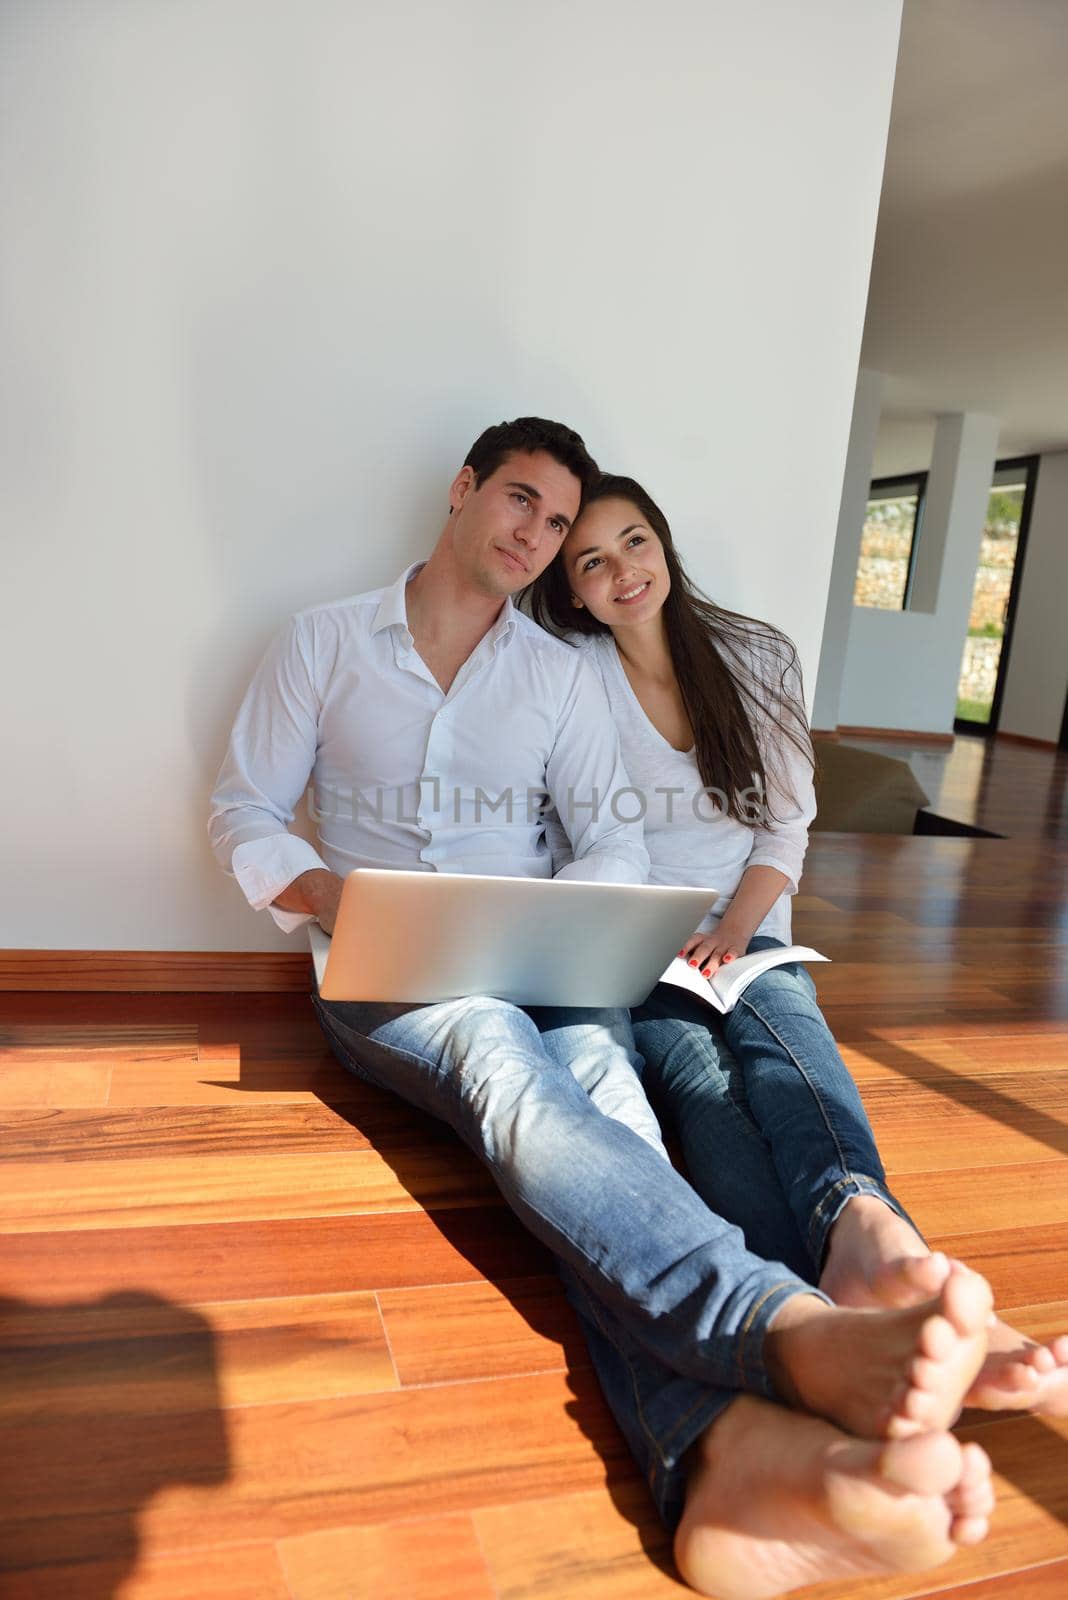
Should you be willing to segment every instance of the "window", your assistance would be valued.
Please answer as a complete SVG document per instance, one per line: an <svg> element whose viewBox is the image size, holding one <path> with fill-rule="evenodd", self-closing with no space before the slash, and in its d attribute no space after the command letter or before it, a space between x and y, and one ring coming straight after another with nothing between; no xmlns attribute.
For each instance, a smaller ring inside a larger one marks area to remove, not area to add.
<svg viewBox="0 0 1068 1600"><path fill-rule="evenodd" d="M1009 644L1009 639L1036 470L1036 458L1021 458L997 463L989 496L959 681L956 725L963 731L978 731L996 726Z"/></svg>
<svg viewBox="0 0 1068 1600"><path fill-rule="evenodd" d="M854 591L854 605L899 610L907 607L917 534L922 520L927 473L919 473L901 477L875 480L871 485L864 525Z"/></svg>

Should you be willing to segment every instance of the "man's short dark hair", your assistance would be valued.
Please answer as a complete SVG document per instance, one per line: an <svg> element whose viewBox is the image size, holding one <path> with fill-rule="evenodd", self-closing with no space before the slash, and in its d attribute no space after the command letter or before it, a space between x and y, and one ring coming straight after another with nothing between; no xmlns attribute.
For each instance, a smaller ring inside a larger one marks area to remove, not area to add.
<svg viewBox="0 0 1068 1600"><path fill-rule="evenodd" d="M543 451L571 472L579 481L584 495L588 486L598 474L597 466L578 433L560 423L536 417L522 417L509 422L502 422L485 430L474 443L466 456L464 464L473 467L477 488L514 453Z"/></svg>

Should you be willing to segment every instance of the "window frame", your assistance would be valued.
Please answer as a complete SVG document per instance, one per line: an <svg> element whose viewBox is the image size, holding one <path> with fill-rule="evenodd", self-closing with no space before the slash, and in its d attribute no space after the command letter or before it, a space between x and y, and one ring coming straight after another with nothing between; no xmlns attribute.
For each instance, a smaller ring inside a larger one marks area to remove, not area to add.
<svg viewBox="0 0 1068 1600"><path fill-rule="evenodd" d="M988 722L980 722L954 717L953 732L992 738L997 733L1006 682L1030 525L1039 471L1040 455L1034 454L995 460L989 492L998 487L995 480L1001 472L1021 473L1026 478L1012 579L1006 609L1005 624L994 692ZM1068 701L1064 717L1068 720Z"/></svg>
<svg viewBox="0 0 1068 1600"><path fill-rule="evenodd" d="M921 536L929 472L925 470L875 479L870 481L865 507L873 498L888 497L882 491L903 488L916 494L917 502L909 553L905 584L900 608L893 608L903 612L911 609L911 599L918 541ZM854 605L866 610L890 610L888 607L865 606L861 603L854 601ZM858 573L861 555L858 550ZM857 574L854 573L854 587ZM863 524L861 534L863 540Z"/></svg>

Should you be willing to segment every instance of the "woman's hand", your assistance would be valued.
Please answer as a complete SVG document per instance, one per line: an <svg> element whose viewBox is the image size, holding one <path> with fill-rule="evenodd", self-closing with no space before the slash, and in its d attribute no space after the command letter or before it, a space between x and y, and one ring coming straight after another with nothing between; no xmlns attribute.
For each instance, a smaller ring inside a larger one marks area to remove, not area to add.
<svg viewBox="0 0 1068 1600"><path fill-rule="evenodd" d="M698 968L704 977L711 978L721 965L728 963L745 953L752 935L740 926L731 924L726 915L714 930L706 934L695 933L683 946L678 954L692 966Z"/></svg>

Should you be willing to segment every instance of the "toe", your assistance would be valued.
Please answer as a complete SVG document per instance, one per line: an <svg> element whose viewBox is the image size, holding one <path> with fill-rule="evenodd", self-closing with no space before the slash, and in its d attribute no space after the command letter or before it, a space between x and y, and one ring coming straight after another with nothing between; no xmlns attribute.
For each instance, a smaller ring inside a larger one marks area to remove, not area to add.
<svg viewBox="0 0 1068 1600"><path fill-rule="evenodd" d="M952 1266L941 1296L942 1311L959 1334L966 1336L978 1333L985 1327L993 1305L993 1297L988 1282L978 1274L956 1262Z"/></svg>
<svg viewBox="0 0 1068 1600"><path fill-rule="evenodd" d="M953 1519L950 1530L950 1536L954 1543L961 1547L974 1546L985 1540L989 1532L989 1520L985 1517L963 1517Z"/></svg>
<svg viewBox="0 0 1068 1600"><path fill-rule="evenodd" d="M970 1441L961 1447L960 1473L955 1493L966 1494L979 1491L992 1493L992 1464L986 1451L977 1443Z"/></svg>
<svg viewBox="0 0 1068 1600"><path fill-rule="evenodd" d="M926 1318L921 1326L918 1341L919 1355L927 1357L934 1362L940 1362L946 1360L956 1346L957 1336L954 1326L944 1315L934 1315Z"/></svg>
<svg viewBox="0 0 1068 1600"><path fill-rule="evenodd" d="M935 1433L891 1441L883 1449L878 1462L878 1471L881 1476L901 1488L920 1494L949 1496L959 1485L965 1470L964 1450L950 1433Z"/></svg>

